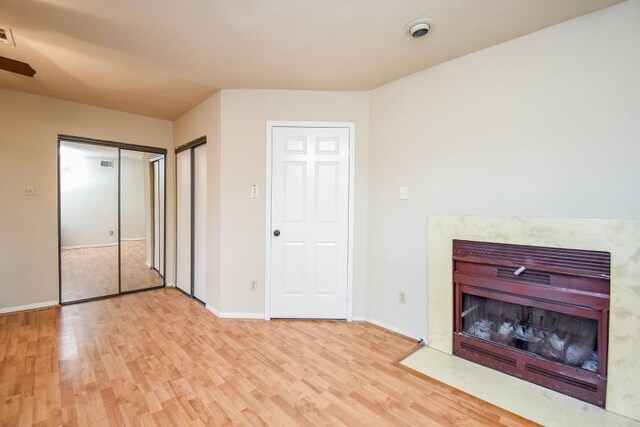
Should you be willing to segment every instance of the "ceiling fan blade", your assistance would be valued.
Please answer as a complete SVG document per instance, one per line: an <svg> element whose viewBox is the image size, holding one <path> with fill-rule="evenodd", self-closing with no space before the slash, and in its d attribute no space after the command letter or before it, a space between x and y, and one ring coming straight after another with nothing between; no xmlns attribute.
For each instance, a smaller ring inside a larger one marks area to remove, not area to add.
<svg viewBox="0 0 640 427"><path fill-rule="evenodd" d="M0 56L0 69L19 74L30 77L32 77L36 74L36 70L34 69L27 63Z"/></svg>

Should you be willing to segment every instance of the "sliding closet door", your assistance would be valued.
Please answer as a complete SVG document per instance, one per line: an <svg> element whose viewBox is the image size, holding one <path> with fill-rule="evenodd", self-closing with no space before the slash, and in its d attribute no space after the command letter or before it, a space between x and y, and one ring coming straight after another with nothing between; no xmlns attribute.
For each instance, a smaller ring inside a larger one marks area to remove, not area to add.
<svg viewBox="0 0 640 427"><path fill-rule="evenodd" d="M107 141L59 136L59 222L60 302L64 304L141 290L164 286L165 190L165 158L166 150Z"/></svg>
<svg viewBox="0 0 640 427"><path fill-rule="evenodd" d="M161 240L161 222L160 211L161 207L160 192L160 184L159 179L160 177L159 162L157 161L152 163L153 167L153 179L152 183L153 187L153 220L154 228L153 233L154 237L153 254L153 265L156 270L161 272L161 258L160 260L161 250L160 244Z"/></svg>
<svg viewBox="0 0 640 427"><path fill-rule="evenodd" d="M118 187L119 153L117 148L83 143L60 141L59 149L60 247L60 299L62 303L118 294L119 290L118 238Z"/></svg>
<svg viewBox="0 0 640 427"><path fill-rule="evenodd" d="M164 278L165 272L165 160L164 157L157 161L159 171L157 184L159 196L158 197L159 203L158 210L159 222L158 220L159 234L159 240L157 246L159 249L159 266L158 270Z"/></svg>
<svg viewBox="0 0 640 427"><path fill-rule="evenodd" d="M207 145L203 144L193 148L193 240L193 260L194 274L193 278L194 284L194 297L204 302L207 296L206 275L207 264L206 261L206 253L207 225L206 221L207 213Z"/></svg>
<svg viewBox="0 0 640 427"><path fill-rule="evenodd" d="M139 151L121 150L120 161L120 244L121 288L123 292L163 286L163 278L154 263L149 262L149 255L153 253L160 240L160 234L155 236L155 221L154 214L157 190L154 167L151 162L151 157L156 155ZM161 231L162 224L158 223Z"/></svg>
<svg viewBox="0 0 640 427"><path fill-rule="evenodd" d="M176 277L176 286L188 294L192 295L192 285L191 280L192 276L191 263L192 242L191 223L192 225L191 208L191 150L186 150L181 152L177 153L177 161L176 165L177 169L177 254Z"/></svg>
<svg viewBox="0 0 640 427"><path fill-rule="evenodd" d="M163 157L154 159L152 163L153 171L153 212L154 236L153 261L154 269L159 272L162 277L164 277L165 258L165 251L164 247L165 241L164 231L165 227L165 178L164 155Z"/></svg>

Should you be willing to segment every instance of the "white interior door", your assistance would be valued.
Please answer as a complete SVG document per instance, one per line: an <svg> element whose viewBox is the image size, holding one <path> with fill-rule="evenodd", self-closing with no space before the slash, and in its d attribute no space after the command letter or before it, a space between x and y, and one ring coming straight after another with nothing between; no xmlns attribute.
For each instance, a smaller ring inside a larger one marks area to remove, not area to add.
<svg viewBox="0 0 640 427"><path fill-rule="evenodd" d="M207 145L203 144L193 148L193 166L194 170L193 179L193 206L194 210L193 219L193 225L194 231L193 235L194 261L194 294L193 296L206 303L207 292L206 277L207 262L206 264L206 247L207 225L206 219L207 209Z"/></svg>
<svg viewBox="0 0 640 427"><path fill-rule="evenodd" d="M271 252L271 318L310 318L347 319L349 208L349 128L320 128L274 127L272 131Z"/></svg>
<svg viewBox="0 0 640 427"><path fill-rule="evenodd" d="M191 150L186 150L177 153L177 220L177 253L176 276L176 286L191 296Z"/></svg>

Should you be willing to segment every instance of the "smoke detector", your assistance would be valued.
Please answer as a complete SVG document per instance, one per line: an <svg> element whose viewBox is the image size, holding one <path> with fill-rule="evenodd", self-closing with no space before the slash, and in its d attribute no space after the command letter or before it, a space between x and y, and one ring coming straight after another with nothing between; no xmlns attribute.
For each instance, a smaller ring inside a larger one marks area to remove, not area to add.
<svg viewBox="0 0 640 427"><path fill-rule="evenodd" d="M0 25L0 43L10 45L15 47L15 43L11 29L7 27Z"/></svg>
<svg viewBox="0 0 640 427"><path fill-rule="evenodd" d="M405 29L408 34L414 38L419 38L425 36L431 30L431 25L426 18L422 18L413 21L406 25Z"/></svg>

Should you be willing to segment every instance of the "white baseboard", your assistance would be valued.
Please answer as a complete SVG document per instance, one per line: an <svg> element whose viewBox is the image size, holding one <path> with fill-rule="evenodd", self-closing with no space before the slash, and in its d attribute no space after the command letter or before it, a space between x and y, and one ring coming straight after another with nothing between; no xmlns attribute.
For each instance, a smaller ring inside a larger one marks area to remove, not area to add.
<svg viewBox="0 0 640 427"><path fill-rule="evenodd" d="M96 244L86 245L66 246L62 246L61 249L73 249L92 248L111 247L116 246L119 244L116 242L114 243ZM121 238L122 241L137 241L146 240L146 238Z"/></svg>
<svg viewBox="0 0 640 427"><path fill-rule="evenodd" d="M60 301L54 300L56 301L50 301L30 304L10 307L0 308L0 314L16 312L35 309L50 307L58 305Z"/></svg>
<svg viewBox="0 0 640 427"><path fill-rule="evenodd" d="M223 312L220 311L216 308L209 304L206 304L206 309L210 311L219 318L230 319L257 319L264 320L266 316L262 313L245 313ZM352 322L367 322L380 327L415 340L421 340L422 338L416 335L401 329L376 320L367 318L364 316L352 316Z"/></svg>
<svg viewBox="0 0 640 427"><path fill-rule="evenodd" d="M205 306L207 310L208 310L213 313L216 317L221 317L220 315L220 311L211 305L210 304L206 304Z"/></svg>
<svg viewBox="0 0 640 427"><path fill-rule="evenodd" d="M258 313L236 312L222 312L217 309L210 304L206 304L206 308L219 318L230 319L255 319L264 320L265 316L264 313Z"/></svg>
<svg viewBox="0 0 640 427"><path fill-rule="evenodd" d="M418 340L423 339L414 334L401 329L396 327L374 319L369 318L369 319L364 320L372 324L388 330L413 339Z"/></svg>
<svg viewBox="0 0 640 427"><path fill-rule="evenodd" d="M236 319L253 319L264 320L265 316L265 313L237 312L221 312L219 317L223 318Z"/></svg>
<svg viewBox="0 0 640 427"><path fill-rule="evenodd" d="M99 244L87 245L67 246L63 246L60 248L64 250L73 249L94 248L111 247L118 246L117 242L115 243Z"/></svg>
<svg viewBox="0 0 640 427"><path fill-rule="evenodd" d="M167 287L175 287L175 283L171 282L168 282L164 285Z"/></svg>

